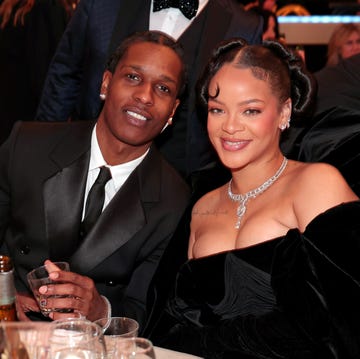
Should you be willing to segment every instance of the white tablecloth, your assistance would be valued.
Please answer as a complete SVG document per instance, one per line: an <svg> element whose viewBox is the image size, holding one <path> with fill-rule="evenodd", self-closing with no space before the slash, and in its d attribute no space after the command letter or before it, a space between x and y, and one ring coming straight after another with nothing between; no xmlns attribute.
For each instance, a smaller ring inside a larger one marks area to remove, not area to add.
<svg viewBox="0 0 360 359"><path fill-rule="evenodd" d="M188 354L170 350L154 346L155 351L156 359L196 359L196 358L200 359L200 357Z"/></svg>

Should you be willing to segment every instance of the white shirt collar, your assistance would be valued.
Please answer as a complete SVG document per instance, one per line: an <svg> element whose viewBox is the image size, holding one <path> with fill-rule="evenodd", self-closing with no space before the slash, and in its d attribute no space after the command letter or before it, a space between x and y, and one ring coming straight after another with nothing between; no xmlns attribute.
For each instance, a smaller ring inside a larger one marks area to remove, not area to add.
<svg viewBox="0 0 360 359"><path fill-rule="evenodd" d="M139 165L149 152L149 149L141 156L129 162L113 166L108 165L105 160L102 154L97 140L96 131L96 125L95 125L92 133L91 142L91 150L89 168L89 172L96 170L102 166L106 166L110 169L114 183L115 189L118 190L126 180L133 170Z"/></svg>

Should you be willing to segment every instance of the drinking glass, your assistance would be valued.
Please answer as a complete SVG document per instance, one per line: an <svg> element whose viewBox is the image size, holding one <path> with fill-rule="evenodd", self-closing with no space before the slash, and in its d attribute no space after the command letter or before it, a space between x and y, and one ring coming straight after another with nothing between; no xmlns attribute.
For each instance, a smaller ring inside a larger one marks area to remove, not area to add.
<svg viewBox="0 0 360 359"><path fill-rule="evenodd" d="M101 327L94 323L85 319L68 318L68 319L54 321L54 328L53 333L49 340L49 359L102 359L106 358L106 348Z"/></svg>
<svg viewBox="0 0 360 359"><path fill-rule="evenodd" d="M30 321L16 322L11 322L5 321L0 323L0 338L2 338L0 345L0 357L5 358L18 358L41 359L48 359L48 349L49 339L52 335L54 327L53 323L49 322L34 322Z"/></svg>
<svg viewBox="0 0 360 359"><path fill-rule="evenodd" d="M116 357L114 355L115 351L115 347L119 338L127 338L136 337L138 334L139 325L137 321L133 319L126 317L112 317L110 318L102 318L95 321L103 330L106 346L108 359L112 359Z"/></svg>
<svg viewBox="0 0 360 359"><path fill-rule="evenodd" d="M131 338L122 338L117 341L115 352L115 358L120 359L155 359L155 355L153 345L151 341L147 339L138 337Z"/></svg>
<svg viewBox="0 0 360 359"><path fill-rule="evenodd" d="M58 297L60 298L65 296L61 296L55 295L56 296L51 296L44 294L45 295L39 293L39 288L44 285L58 283L60 282L55 282L49 278L49 273L47 270L46 265L44 265L34 269L27 274L27 279L31 289L33 290L33 294L37 301L42 314L47 317L52 311L59 312L71 312L71 309L48 308L44 306L44 305L49 297ZM66 271L70 270L68 262L53 262L61 270Z"/></svg>

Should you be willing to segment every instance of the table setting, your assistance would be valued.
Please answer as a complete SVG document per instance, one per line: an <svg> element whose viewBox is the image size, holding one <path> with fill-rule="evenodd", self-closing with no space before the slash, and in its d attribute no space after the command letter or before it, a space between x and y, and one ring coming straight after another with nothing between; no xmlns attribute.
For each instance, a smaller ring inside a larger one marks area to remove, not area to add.
<svg viewBox="0 0 360 359"><path fill-rule="evenodd" d="M137 336L137 331L127 335L124 325L122 334L106 334L106 329L98 324L82 318L69 318L50 322L30 321L14 322L6 321L0 322L0 359L7 359L195 359L199 357L184 353L154 346L150 340ZM109 322L122 320L124 322L130 318L117 317L113 318L106 318ZM128 331L134 331L133 326Z"/></svg>
<svg viewBox="0 0 360 359"><path fill-rule="evenodd" d="M78 313L74 311L74 317L50 321L0 321L0 359L7 359L189 359L199 358L192 355L154 346L150 340L138 336L139 326L138 322L131 318L110 316L91 321L82 316L78 317ZM39 287L53 283L45 265L34 269L28 273L27 279L44 317L48 317L52 311L72 313L72 308L47 308L46 302L53 296L46 294L41 294ZM69 271L69 264L65 262L55 262L57 266L63 270Z"/></svg>

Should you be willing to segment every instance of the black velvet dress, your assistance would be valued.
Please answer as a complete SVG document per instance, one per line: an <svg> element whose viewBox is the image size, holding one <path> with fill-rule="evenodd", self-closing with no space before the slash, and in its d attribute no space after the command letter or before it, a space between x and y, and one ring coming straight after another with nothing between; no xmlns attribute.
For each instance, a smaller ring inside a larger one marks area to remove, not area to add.
<svg viewBox="0 0 360 359"><path fill-rule="evenodd" d="M289 231L286 236L274 239L243 249L234 250L186 262L178 272L175 289L151 337L156 345L191 353L207 358L296 358L301 359L360 358L360 201L337 206L316 217L302 234L295 229Z"/></svg>

